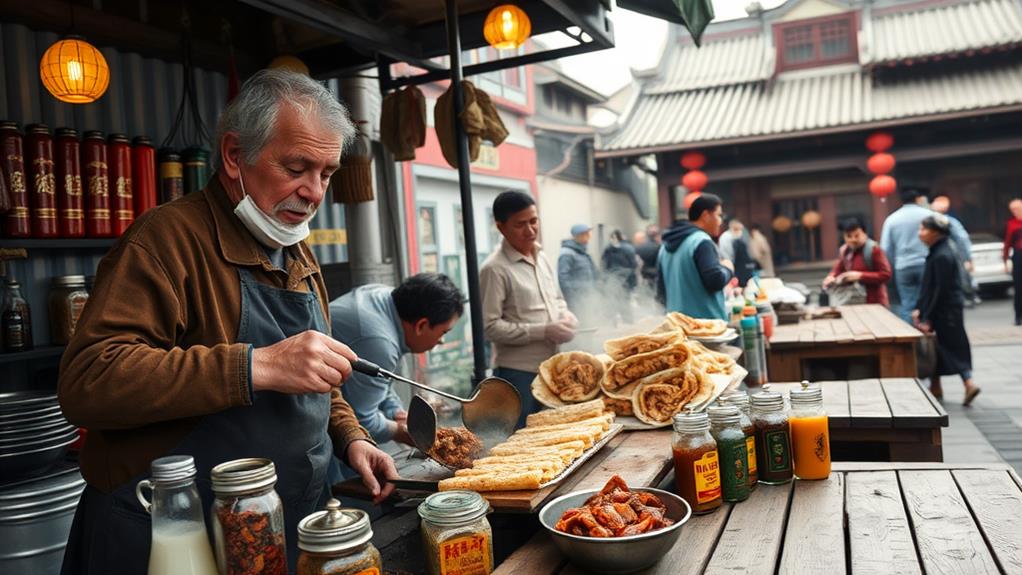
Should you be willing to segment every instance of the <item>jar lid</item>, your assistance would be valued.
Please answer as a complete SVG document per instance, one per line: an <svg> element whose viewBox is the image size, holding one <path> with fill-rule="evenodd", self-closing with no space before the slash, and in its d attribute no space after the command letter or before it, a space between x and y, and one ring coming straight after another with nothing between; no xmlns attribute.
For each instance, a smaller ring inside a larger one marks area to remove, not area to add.
<svg viewBox="0 0 1022 575"><path fill-rule="evenodd" d="M301 520L298 526L298 547L305 551L316 553L341 553L360 546L370 541L373 535L368 515L365 511L357 509L341 509L341 502L336 499L331 499L327 502L325 510L312 513Z"/></svg>
<svg viewBox="0 0 1022 575"><path fill-rule="evenodd" d="M274 487L277 478L274 464L271 460L263 458L245 458L229 461L215 466L211 471L212 488L215 493L224 495L243 493L259 489Z"/></svg>
<svg viewBox="0 0 1022 575"><path fill-rule="evenodd" d="M184 150L183 154L184 160L207 160L210 155L209 151L205 149L196 147L192 147Z"/></svg>
<svg viewBox="0 0 1022 575"><path fill-rule="evenodd" d="M452 491L441 492L430 495L418 506L418 513L423 520L438 525L460 525L472 522L486 515L490 510L489 503L478 493L471 491L456 490Z"/></svg>
<svg viewBox="0 0 1022 575"><path fill-rule="evenodd" d="M133 146L138 146L142 145L151 147L153 145L151 139L145 136L136 136L132 141Z"/></svg>
<svg viewBox="0 0 1022 575"><path fill-rule="evenodd" d="M744 307L742 312L744 316L753 316L757 314L757 312L756 308L750 305L751 306L746 306Z"/></svg>
<svg viewBox="0 0 1022 575"><path fill-rule="evenodd" d="M46 124L38 123L33 124L29 124L25 126L26 133L43 134L50 134L50 129Z"/></svg>
<svg viewBox="0 0 1022 575"><path fill-rule="evenodd" d="M17 280L12 278L8 278L5 282L5 286L12 288L20 288L20 284Z"/></svg>
<svg viewBox="0 0 1022 575"><path fill-rule="evenodd" d="M17 122L13 121L5 120L0 122L0 130L17 130L18 126Z"/></svg>
<svg viewBox="0 0 1022 575"><path fill-rule="evenodd" d="M710 421L714 424L736 424L740 422L741 413L738 407L733 405L716 405L707 407L707 411Z"/></svg>
<svg viewBox="0 0 1022 575"><path fill-rule="evenodd" d="M801 382L801 388L797 389L794 388L789 391L790 400L795 403L809 403L822 402L822 390L819 385L811 385L809 381L805 380Z"/></svg>
<svg viewBox="0 0 1022 575"><path fill-rule="evenodd" d="M763 411L778 411L783 410L784 404L782 395L780 393L771 391L762 391L751 396L751 403L752 407Z"/></svg>
<svg viewBox="0 0 1022 575"><path fill-rule="evenodd" d="M119 143L130 143L130 141L126 134L120 133L111 133L109 136L108 141L112 143L114 142Z"/></svg>
<svg viewBox="0 0 1022 575"><path fill-rule="evenodd" d="M188 455L178 455L158 458L151 463L151 476L153 481L158 482L172 482L194 478L197 473L194 458Z"/></svg>
<svg viewBox="0 0 1022 575"><path fill-rule="evenodd" d="M55 135L58 137L69 137L78 138L78 132L76 129L67 127L57 128Z"/></svg>
<svg viewBox="0 0 1022 575"><path fill-rule="evenodd" d="M86 139L105 139L104 132L97 130L91 130L83 132L83 137Z"/></svg>
<svg viewBox="0 0 1022 575"><path fill-rule="evenodd" d="M682 412L673 416L673 429L680 432L699 432L709 430L709 418L706 412Z"/></svg>
<svg viewBox="0 0 1022 575"><path fill-rule="evenodd" d="M748 393L744 391L737 391L720 397L719 400L722 404L734 405L740 408L749 406L750 400Z"/></svg>
<svg viewBox="0 0 1022 575"><path fill-rule="evenodd" d="M179 162L181 160L181 156L177 152L177 151L171 148L161 148L158 152L158 157L160 161L175 161Z"/></svg>
<svg viewBox="0 0 1022 575"><path fill-rule="evenodd" d="M86 279L84 275L67 275L63 276L56 276L51 279L54 286L62 286L73 287L84 286Z"/></svg>

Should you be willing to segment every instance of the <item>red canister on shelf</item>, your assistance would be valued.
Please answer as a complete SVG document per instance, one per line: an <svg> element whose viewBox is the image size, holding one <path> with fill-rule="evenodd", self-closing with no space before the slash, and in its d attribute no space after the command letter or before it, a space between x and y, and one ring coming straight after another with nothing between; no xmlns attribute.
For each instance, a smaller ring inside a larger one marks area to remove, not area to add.
<svg viewBox="0 0 1022 575"><path fill-rule="evenodd" d="M29 200L31 214L32 238L55 238L59 236L57 213L55 168L53 148L53 139L49 128L43 124L31 124L26 127L26 154L28 162Z"/></svg>
<svg viewBox="0 0 1022 575"><path fill-rule="evenodd" d="M82 193L82 181L80 161L80 148L77 131L70 128L60 128L56 132L57 182L57 197L59 232L62 237L73 238L84 238L85 232L84 199Z"/></svg>
<svg viewBox="0 0 1022 575"><path fill-rule="evenodd" d="M31 236L30 214L23 157L23 140L15 122L5 121L0 123L0 167L11 203L10 207L3 221L4 234L9 237L24 238Z"/></svg>
<svg viewBox="0 0 1022 575"><path fill-rule="evenodd" d="M136 218L157 205L155 150L150 139L144 136L139 136L133 139L132 154L132 167L134 203L134 214Z"/></svg>
<svg viewBox="0 0 1022 575"><path fill-rule="evenodd" d="M108 171L111 190L111 202L113 231L115 236L121 236L132 223L134 218L134 209L131 164L131 148L129 139L123 134L111 134L108 139Z"/></svg>
<svg viewBox="0 0 1022 575"><path fill-rule="evenodd" d="M82 146L82 163L85 169L85 178L87 187L86 204L86 232L89 237L113 237L113 231L111 219L107 154L107 148L103 132L99 131L86 131Z"/></svg>

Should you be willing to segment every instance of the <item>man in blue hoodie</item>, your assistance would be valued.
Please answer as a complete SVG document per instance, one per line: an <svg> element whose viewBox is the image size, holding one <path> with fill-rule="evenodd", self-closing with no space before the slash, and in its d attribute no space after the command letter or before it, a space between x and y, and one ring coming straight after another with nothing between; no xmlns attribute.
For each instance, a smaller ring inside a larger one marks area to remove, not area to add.
<svg viewBox="0 0 1022 575"><path fill-rule="evenodd" d="M596 267L587 249L592 233L592 227L586 224L577 224L572 226L570 231L572 238L563 240L558 262L558 278L560 287L569 310L581 317L587 310L583 309L596 288Z"/></svg>
<svg viewBox="0 0 1022 575"><path fill-rule="evenodd" d="M677 311L696 318L727 320L727 312L723 290L735 274L732 262L721 257L713 238L720 235L723 219L721 198L712 194L702 194L691 203L688 221L679 221L663 234L663 242L658 259L659 281L659 292L667 311Z"/></svg>

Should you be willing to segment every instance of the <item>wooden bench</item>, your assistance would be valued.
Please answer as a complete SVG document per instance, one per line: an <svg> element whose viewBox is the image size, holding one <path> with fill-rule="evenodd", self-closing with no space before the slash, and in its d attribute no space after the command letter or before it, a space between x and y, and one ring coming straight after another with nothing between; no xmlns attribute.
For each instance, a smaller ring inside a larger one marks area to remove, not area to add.
<svg viewBox="0 0 1022 575"><path fill-rule="evenodd" d="M840 318L805 320L797 324L776 326L769 341L768 358L768 378L774 381L794 381L814 378L812 366L856 362L869 371L863 377L917 377L915 346L923 334L880 305L839 306Z"/></svg>
<svg viewBox="0 0 1022 575"><path fill-rule="evenodd" d="M640 573L680 575L745 573L753 575L794 574L917 574L928 573L997 574L1022 573L1022 482L1009 466L1001 464L837 463L829 479L820 481L798 481L782 486L760 485L746 502L725 505L709 515L695 517L683 527L681 537L671 551L652 568ZM495 574L576 575L584 572L568 563L544 530L500 565Z"/></svg>
<svg viewBox="0 0 1022 575"><path fill-rule="evenodd" d="M926 387L914 378L887 378L849 381L832 381L818 382L823 389L824 407L828 415L834 460L943 461L941 428L949 425L948 414ZM799 387L799 383L769 383L771 389L787 396L788 390Z"/></svg>

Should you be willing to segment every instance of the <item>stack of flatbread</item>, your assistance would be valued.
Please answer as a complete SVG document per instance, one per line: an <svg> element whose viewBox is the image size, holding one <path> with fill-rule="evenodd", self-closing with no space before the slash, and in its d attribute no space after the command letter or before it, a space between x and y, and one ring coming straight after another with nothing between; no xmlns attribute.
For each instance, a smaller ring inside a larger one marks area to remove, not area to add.
<svg viewBox="0 0 1022 575"><path fill-rule="evenodd" d="M718 319L699 319L688 316L679 312L667 312L664 322L652 333L660 333L676 331L680 331L684 333L688 336L699 337L711 337L723 335L729 326L725 321Z"/></svg>
<svg viewBox="0 0 1022 575"><path fill-rule="evenodd" d="M482 492L538 489L540 485L554 478L591 447L604 437L614 420L614 413L605 413L602 399L588 401L528 415L526 427L517 431L504 442L493 447L487 456L473 461L472 467L456 471L455 476L438 482L440 491L464 489Z"/></svg>

